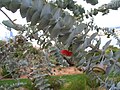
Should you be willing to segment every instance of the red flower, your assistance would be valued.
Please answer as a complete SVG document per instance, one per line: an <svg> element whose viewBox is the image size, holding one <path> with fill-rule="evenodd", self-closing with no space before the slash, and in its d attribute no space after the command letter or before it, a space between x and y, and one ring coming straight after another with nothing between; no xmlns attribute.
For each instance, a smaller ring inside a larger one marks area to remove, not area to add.
<svg viewBox="0 0 120 90"><path fill-rule="evenodd" d="M68 56L72 56L72 52L71 52L67 50L62 50L59 52L63 55Z"/></svg>

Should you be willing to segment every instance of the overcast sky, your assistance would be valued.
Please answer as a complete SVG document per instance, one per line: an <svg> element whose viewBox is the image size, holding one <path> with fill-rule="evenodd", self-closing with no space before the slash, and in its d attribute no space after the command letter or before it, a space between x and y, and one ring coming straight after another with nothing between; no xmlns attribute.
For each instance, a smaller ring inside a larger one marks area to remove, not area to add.
<svg viewBox="0 0 120 90"><path fill-rule="evenodd" d="M120 9L116 10L118 11L111 10L110 13L104 16L103 17L101 13L99 13L95 18L95 24L101 27L116 27L120 26L120 22L119 18L120 14ZM17 19L16 23L21 24L25 24L26 22L26 20L21 18L20 13L18 10L16 13L12 13L12 12L7 10L3 8L1 9L4 10L9 16L12 20ZM8 19L1 11L0 14L0 30L1 30L0 34L0 38L3 38L4 40L5 36L5 35L9 35L9 30L8 32L2 24L1 26L1 22L4 20L8 20ZM89 4L86 4L86 2L82 0L75 0L73 1L77 1L78 4L82 4L87 10L90 10L93 6ZM110 2L112 0L99 0L99 4L98 4L95 6L93 7L98 7L103 4ZM102 45L104 45L105 41L104 43L104 39L106 41L110 40L108 38L102 37L103 38L102 41ZM111 44L114 44L115 46L116 41L117 40L113 39ZM15 30L14 32L14 36L16 34Z"/></svg>

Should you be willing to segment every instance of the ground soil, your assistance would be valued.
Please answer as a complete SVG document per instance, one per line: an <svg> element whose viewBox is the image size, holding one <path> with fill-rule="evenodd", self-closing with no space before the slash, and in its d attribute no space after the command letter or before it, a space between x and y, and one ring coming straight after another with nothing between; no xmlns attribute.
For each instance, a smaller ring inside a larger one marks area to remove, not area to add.
<svg viewBox="0 0 120 90"><path fill-rule="evenodd" d="M57 76L68 75L78 74L82 74L84 72L73 66L71 67L62 67L58 66L53 68L52 68L51 72L53 73L49 75ZM28 78L27 75L23 75L21 76L19 77L21 78ZM1 78L2 78L1 74L0 77Z"/></svg>
<svg viewBox="0 0 120 90"><path fill-rule="evenodd" d="M61 67L57 66L59 67L52 68L52 72L53 74L52 75L62 76L63 75L69 75L78 74L82 74L84 72L77 69L79 68L73 67Z"/></svg>

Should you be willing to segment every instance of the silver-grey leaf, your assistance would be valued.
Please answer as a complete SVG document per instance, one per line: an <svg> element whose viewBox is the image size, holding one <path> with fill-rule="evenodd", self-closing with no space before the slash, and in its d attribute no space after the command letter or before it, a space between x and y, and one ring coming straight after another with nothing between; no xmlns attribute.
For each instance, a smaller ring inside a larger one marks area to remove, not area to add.
<svg viewBox="0 0 120 90"><path fill-rule="evenodd" d="M4 7L3 6L8 10L10 10L9 7L9 6L11 2L10 0L1 0L0 3L0 8Z"/></svg>
<svg viewBox="0 0 120 90"><path fill-rule="evenodd" d="M82 29L79 31L85 30L86 32L87 25L84 23L80 23L79 28L80 29Z"/></svg>
<svg viewBox="0 0 120 90"><path fill-rule="evenodd" d="M70 32L68 32L62 35L59 35L58 37L58 41L64 43L62 44L66 44L66 40L67 40L70 34Z"/></svg>
<svg viewBox="0 0 120 90"><path fill-rule="evenodd" d="M90 45L92 40L96 37L98 33L93 33L90 37L87 42L88 45Z"/></svg>
<svg viewBox="0 0 120 90"><path fill-rule="evenodd" d="M32 4L32 8L35 10L37 10L41 12L42 9L46 1L47 0L31 0L33 1Z"/></svg>
<svg viewBox="0 0 120 90"><path fill-rule="evenodd" d="M103 51L105 51L108 47L111 42L111 40L109 40L102 48Z"/></svg>
<svg viewBox="0 0 120 90"><path fill-rule="evenodd" d="M73 26L75 20L73 16L69 15L65 15L64 19L63 17L63 22L66 28L69 29Z"/></svg>
<svg viewBox="0 0 120 90"><path fill-rule="evenodd" d="M32 5L32 0L22 0L20 8L20 13L23 19L24 17L25 19L27 11Z"/></svg>
<svg viewBox="0 0 120 90"><path fill-rule="evenodd" d="M101 39L100 37L93 49L94 50L99 49L101 43Z"/></svg>
<svg viewBox="0 0 120 90"><path fill-rule="evenodd" d="M84 24L82 22L81 24L76 26L75 32L76 34L80 34L84 29Z"/></svg>
<svg viewBox="0 0 120 90"><path fill-rule="evenodd" d="M68 47L71 43L73 39L75 36L75 30L73 30L69 36L69 37L66 42L67 43L66 46Z"/></svg>
<svg viewBox="0 0 120 90"><path fill-rule="evenodd" d="M30 22L34 13L35 13L35 10L32 8L30 8L27 10L26 17L27 22Z"/></svg>
<svg viewBox="0 0 120 90"><path fill-rule="evenodd" d="M117 88L120 89L120 80L117 84Z"/></svg>
<svg viewBox="0 0 120 90"><path fill-rule="evenodd" d="M52 31L50 36L52 39L58 36L62 27L62 23L59 21L58 21Z"/></svg>
<svg viewBox="0 0 120 90"><path fill-rule="evenodd" d="M44 5L44 6L41 12L40 18L44 17L45 15L49 16L47 15L53 15L51 13L52 11L51 6L52 8L51 4L48 4Z"/></svg>
<svg viewBox="0 0 120 90"><path fill-rule="evenodd" d="M50 34L51 34L54 27L55 27L56 23L54 24L52 24L48 29Z"/></svg>
<svg viewBox="0 0 120 90"><path fill-rule="evenodd" d="M14 30L15 26L11 21L7 20L3 20L2 23L6 26L10 28L13 28Z"/></svg>
<svg viewBox="0 0 120 90"><path fill-rule="evenodd" d="M113 51L111 50L110 49L109 58L112 58L113 56Z"/></svg>
<svg viewBox="0 0 120 90"><path fill-rule="evenodd" d="M89 45L88 46L89 38L85 38L85 40L82 46L82 49L86 49Z"/></svg>
<svg viewBox="0 0 120 90"><path fill-rule="evenodd" d="M40 11L36 11L33 15L31 21L31 25L33 25L31 26L36 25L37 21L38 22L40 18L39 15L40 17Z"/></svg>
<svg viewBox="0 0 120 90"><path fill-rule="evenodd" d="M9 3L10 4L12 0L1 0L0 3L5 6L8 5L9 7Z"/></svg>
<svg viewBox="0 0 120 90"><path fill-rule="evenodd" d="M52 19L56 21L62 16L62 10L59 8L57 8L56 12L54 13L56 14L54 14Z"/></svg>
<svg viewBox="0 0 120 90"><path fill-rule="evenodd" d="M46 16L42 17L38 23L40 24L37 26L39 30L42 30L48 26L50 21L51 16L49 15L44 15ZM51 31L53 30L48 29Z"/></svg>
<svg viewBox="0 0 120 90"><path fill-rule="evenodd" d="M12 1L9 6L9 9L14 13L19 9L21 4L21 0L12 0Z"/></svg>
<svg viewBox="0 0 120 90"><path fill-rule="evenodd" d="M4 7L3 6L2 2L1 1L3 0L0 0L0 8Z"/></svg>
<svg viewBox="0 0 120 90"><path fill-rule="evenodd" d="M84 57L83 59L82 59L79 61L78 66L79 66L83 65L86 60L85 59Z"/></svg>

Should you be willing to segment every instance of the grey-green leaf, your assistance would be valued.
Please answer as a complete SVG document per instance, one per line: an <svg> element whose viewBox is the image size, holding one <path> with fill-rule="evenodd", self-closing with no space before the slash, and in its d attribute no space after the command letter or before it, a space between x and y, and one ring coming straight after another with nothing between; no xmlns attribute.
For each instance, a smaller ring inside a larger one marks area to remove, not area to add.
<svg viewBox="0 0 120 90"><path fill-rule="evenodd" d="M64 19L62 20L65 22L63 22L66 28L69 29L73 26L75 19L74 20L73 16L69 15L65 15Z"/></svg>
<svg viewBox="0 0 120 90"><path fill-rule="evenodd" d="M75 31L72 27L71 29L73 29L73 30L69 36L69 37L66 42L68 44L65 46L69 46L75 36Z"/></svg>
<svg viewBox="0 0 120 90"><path fill-rule="evenodd" d="M60 21L58 21L52 31L50 36L52 39L58 36L62 27L62 25Z"/></svg>
<svg viewBox="0 0 120 90"><path fill-rule="evenodd" d="M86 32L85 28L86 30L87 26L85 23L80 23L79 27L80 27L81 30L85 30Z"/></svg>
<svg viewBox="0 0 120 90"><path fill-rule="evenodd" d="M42 30L48 26L50 21L51 16L49 15L45 15L44 17L40 19L39 24L37 27L38 27L38 29ZM51 31L51 30L50 29L50 31Z"/></svg>
<svg viewBox="0 0 120 90"><path fill-rule="evenodd" d="M92 40L96 37L98 33L93 33L88 40L87 44L90 45Z"/></svg>
<svg viewBox="0 0 120 90"><path fill-rule="evenodd" d="M33 25L37 25L36 24L40 18L39 15L40 17L40 11L36 11L33 15L31 20L31 24L33 27Z"/></svg>
<svg viewBox="0 0 120 90"><path fill-rule="evenodd" d="M58 37L58 41L64 43L62 44L66 44L66 40L67 40L70 34L70 32L68 32L62 35L59 35Z"/></svg>
<svg viewBox="0 0 120 90"><path fill-rule="evenodd" d="M99 48L101 43L101 37L97 42L94 48L93 49L95 50Z"/></svg>
<svg viewBox="0 0 120 90"><path fill-rule="evenodd" d="M8 7L11 2L11 0L1 0L0 3L5 6L7 6L8 4Z"/></svg>
<svg viewBox="0 0 120 90"><path fill-rule="evenodd" d="M117 88L120 89L120 80L117 84Z"/></svg>
<svg viewBox="0 0 120 90"><path fill-rule="evenodd" d="M51 5L49 4L48 4L44 5L44 6L41 13L40 18L44 17L46 15L51 15L52 10L51 9Z"/></svg>
<svg viewBox="0 0 120 90"><path fill-rule="evenodd" d="M35 13L35 10L32 8L30 8L27 10L26 17L27 22L30 22L34 13Z"/></svg>
<svg viewBox="0 0 120 90"><path fill-rule="evenodd" d="M20 13L23 19L24 18L26 17L27 10L32 6L32 0L22 0L22 1L20 9Z"/></svg>
<svg viewBox="0 0 120 90"><path fill-rule="evenodd" d="M21 4L21 0L12 0L12 1L9 6L9 9L14 13L19 9Z"/></svg>
<svg viewBox="0 0 120 90"><path fill-rule="evenodd" d="M2 23L6 26L11 28L15 28L15 26L11 21L7 20L3 20Z"/></svg>
<svg viewBox="0 0 120 90"><path fill-rule="evenodd" d="M54 14L52 19L56 21L62 16L62 10L59 8L57 8L55 14Z"/></svg>
<svg viewBox="0 0 120 90"><path fill-rule="evenodd" d="M79 43L76 43L72 44L72 51L75 52L76 52L76 51L80 45Z"/></svg>
<svg viewBox="0 0 120 90"><path fill-rule="evenodd" d="M41 12L42 9L44 5L46 0L31 0L33 1L32 6L33 9L38 10Z"/></svg>
<svg viewBox="0 0 120 90"><path fill-rule="evenodd" d="M111 42L111 40L109 40L102 48L104 52L108 47Z"/></svg>

